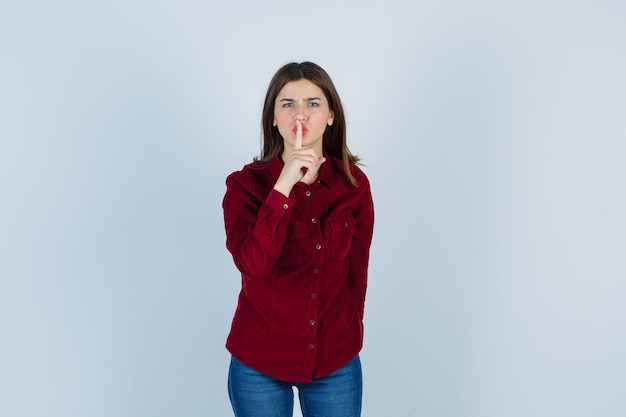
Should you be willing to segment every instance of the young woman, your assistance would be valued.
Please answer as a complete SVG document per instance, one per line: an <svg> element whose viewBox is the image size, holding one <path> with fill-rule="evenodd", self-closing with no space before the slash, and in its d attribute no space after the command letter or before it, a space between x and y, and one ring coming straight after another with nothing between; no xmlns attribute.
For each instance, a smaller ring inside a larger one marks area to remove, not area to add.
<svg viewBox="0 0 626 417"><path fill-rule="evenodd" d="M236 417L292 417L294 402L292 386L297 387L304 417L359 417L361 410L362 378L359 354L363 340L363 320L369 253L374 221L373 204L368 179L357 165L359 158L351 154L346 143L346 123L340 99L328 74L315 63L290 63L279 69L271 81L266 96L262 115L263 147L261 157L228 177L223 205L228 249L242 275L242 288L226 347L232 355L228 381L230 399Z"/></svg>

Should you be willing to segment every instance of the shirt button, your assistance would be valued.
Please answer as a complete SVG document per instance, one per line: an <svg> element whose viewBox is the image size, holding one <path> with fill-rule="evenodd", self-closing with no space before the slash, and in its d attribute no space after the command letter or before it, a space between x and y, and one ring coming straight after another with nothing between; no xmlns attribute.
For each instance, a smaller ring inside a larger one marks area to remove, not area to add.
<svg viewBox="0 0 626 417"><path fill-rule="evenodd" d="M317 244L315 248L318 250L321 250L322 246L319 244Z"/></svg>
<svg viewBox="0 0 626 417"><path fill-rule="evenodd" d="M318 274L319 270L318 268L314 268L313 271L314 274Z"/></svg>
<svg viewBox="0 0 626 417"><path fill-rule="evenodd" d="M312 295L311 293L311 298L314 299L316 298L316 294L314 292Z"/></svg>
<svg viewBox="0 0 626 417"><path fill-rule="evenodd" d="M290 208L289 207L289 205L285 203L284 205L283 203L283 208L286 209Z"/></svg>
<svg viewBox="0 0 626 417"><path fill-rule="evenodd" d="M312 193L310 192L312 191L306 191L306 196L309 197L310 197Z"/></svg>
<svg viewBox="0 0 626 417"><path fill-rule="evenodd" d="M314 320L310 320L310 325L313 326L315 325L315 321Z"/></svg>
<svg viewBox="0 0 626 417"><path fill-rule="evenodd" d="M309 347L310 350L314 349L315 346L312 344L310 344Z"/></svg>
<svg viewBox="0 0 626 417"><path fill-rule="evenodd" d="M315 224L316 222L317 224L317 219L316 218L312 218L311 221L311 222Z"/></svg>

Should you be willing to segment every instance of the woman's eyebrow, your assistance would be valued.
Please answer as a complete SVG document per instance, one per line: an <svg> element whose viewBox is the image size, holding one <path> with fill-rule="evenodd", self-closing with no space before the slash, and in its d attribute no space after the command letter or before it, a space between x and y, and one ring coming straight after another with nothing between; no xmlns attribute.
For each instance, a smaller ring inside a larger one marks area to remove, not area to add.
<svg viewBox="0 0 626 417"><path fill-rule="evenodd" d="M306 98L302 100L307 101L321 100L321 98L315 97L310 97L312 98ZM290 98L284 98L279 101L281 102L285 101L286 102L293 102L297 100Z"/></svg>

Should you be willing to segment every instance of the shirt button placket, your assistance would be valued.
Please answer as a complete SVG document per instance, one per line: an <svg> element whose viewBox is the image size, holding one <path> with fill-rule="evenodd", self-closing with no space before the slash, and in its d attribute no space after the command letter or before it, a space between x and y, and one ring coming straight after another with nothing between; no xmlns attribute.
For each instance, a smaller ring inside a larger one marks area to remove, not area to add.
<svg viewBox="0 0 626 417"><path fill-rule="evenodd" d="M310 270L309 289L310 298L308 303L307 312L307 339L306 337L307 350L309 353L307 361L311 361L310 364L314 363L315 351L316 351L318 334L317 335L318 309L319 275L323 256L322 251L322 234L320 224L319 212L316 206L316 200L312 198L312 193L310 189L305 191L307 199L307 208L309 209L310 221L314 239L318 242L314 247L315 248L312 260L313 264Z"/></svg>

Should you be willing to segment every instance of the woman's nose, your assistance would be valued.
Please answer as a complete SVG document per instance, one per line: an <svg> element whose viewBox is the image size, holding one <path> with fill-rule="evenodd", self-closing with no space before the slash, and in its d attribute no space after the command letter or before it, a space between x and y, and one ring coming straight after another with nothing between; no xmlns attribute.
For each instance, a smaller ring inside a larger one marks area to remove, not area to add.
<svg viewBox="0 0 626 417"><path fill-rule="evenodd" d="M306 120L308 115L307 116L306 107L304 106L297 106L297 111L295 117L296 120L304 121Z"/></svg>

